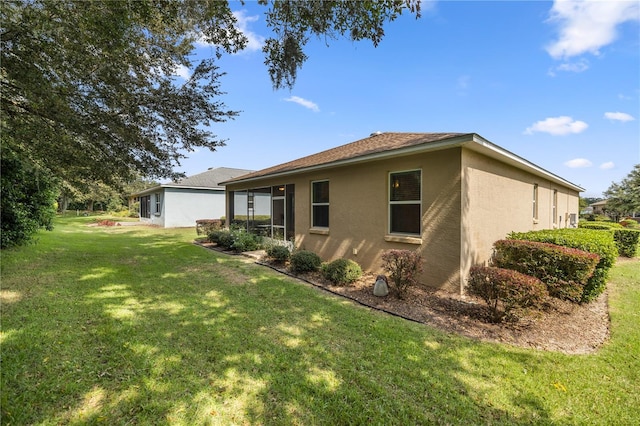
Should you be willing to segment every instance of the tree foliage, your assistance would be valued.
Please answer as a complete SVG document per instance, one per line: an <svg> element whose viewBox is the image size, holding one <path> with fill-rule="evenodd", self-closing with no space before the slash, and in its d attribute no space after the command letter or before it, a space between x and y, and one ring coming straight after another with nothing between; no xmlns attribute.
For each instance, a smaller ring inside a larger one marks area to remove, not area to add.
<svg viewBox="0 0 640 426"><path fill-rule="evenodd" d="M223 144L207 128L210 124L232 118L238 113L224 109L218 79L220 74L211 57L196 64L191 79L179 85L174 73L179 65L193 67L189 57L199 33L216 45L219 52L234 52L244 46L245 38L234 26L235 21L225 2L85 1L38 0L6 2L2 9L2 132L12 136L14 150L72 183L91 180L114 184L114 177L129 178L137 171L146 176L161 177L174 176L173 168L186 151L199 147L214 148Z"/></svg>
<svg viewBox="0 0 640 426"><path fill-rule="evenodd" d="M265 60L274 88L292 87L296 81L297 70L301 68L307 57L304 52L304 47L311 36L330 38L347 37L354 41L371 40L376 47L384 36L384 23L394 20L406 9L420 17L420 0L345 1L289 0L271 2L267 15L267 23L273 30L274 36L267 39L263 48ZM261 5L269 5L269 0L260 0Z"/></svg>
<svg viewBox="0 0 640 426"><path fill-rule="evenodd" d="M634 212L640 212L640 164L637 164L629 174L620 183L614 183L603 193L607 199L607 210L611 213L616 213L620 215L628 215Z"/></svg>
<svg viewBox="0 0 640 426"><path fill-rule="evenodd" d="M3 147L23 165L56 178L67 187L79 188L96 183L119 186L141 176L149 179L181 177L174 171L187 154L198 148L214 150L226 142L212 133L212 125L235 118L239 112L226 108L219 80L223 74L216 64L223 54L237 53L248 44L227 1L203 0L5 0L0 9L0 82ZM296 1L260 0L266 11L266 21L275 34L264 45L265 61L275 89L294 86L297 71L307 58L303 50L310 36L347 36L353 40L369 39L377 46L384 34L383 25L407 9L419 16L420 0L342 1ZM211 57L195 60L193 54L197 42L209 43L213 52ZM177 78L177 69L187 67L191 73L187 81Z"/></svg>
<svg viewBox="0 0 640 426"><path fill-rule="evenodd" d="M0 166L2 172L0 176L1 184L0 203L1 219L0 248L6 248L24 244L30 240L37 230L43 227L51 230L53 219L55 215L55 203L57 192L57 184L50 174L25 160L21 159L14 153L3 146Z"/></svg>

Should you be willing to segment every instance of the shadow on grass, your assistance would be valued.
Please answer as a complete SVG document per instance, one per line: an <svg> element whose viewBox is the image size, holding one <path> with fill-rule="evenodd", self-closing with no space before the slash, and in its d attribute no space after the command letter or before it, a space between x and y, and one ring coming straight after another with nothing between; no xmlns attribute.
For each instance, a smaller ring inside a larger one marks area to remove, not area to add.
<svg viewBox="0 0 640 426"><path fill-rule="evenodd" d="M169 235L128 230L115 233L91 232L66 240L64 234L37 250L41 268L21 274L29 279L19 279L19 260L7 269L8 289L19 295L2 309L2 424L210 424L399 424L524 423L549 421L543 400L514 383L498 382L501 369L525 364L530 371L539 368L536 357L527 351L511 351L449 335L362 308L236 258L201 249Z"/></svg>

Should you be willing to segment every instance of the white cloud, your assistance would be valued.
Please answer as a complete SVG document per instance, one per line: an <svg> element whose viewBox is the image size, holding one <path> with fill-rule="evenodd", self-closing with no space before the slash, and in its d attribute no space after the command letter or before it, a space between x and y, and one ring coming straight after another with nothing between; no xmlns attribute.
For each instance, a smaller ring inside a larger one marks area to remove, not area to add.
<svg viewBox="0 0 640 426"><path fill-rule="evenodd" d="M629 114L621 112L605 112L604 117L610 120L615 121L619 121L623 122L634 121L635 119L634 117Z"/></svg>
<svg viewBox="0 0 640 426"><path fill-rule="evenodd" d="M259 35L250 30L249 29L249 24L258 21L260 15L247 16L244 10L232 12L237 21L237 28L242 31L248 40L247 47L246 45L245 50L252 51L260 51L263 46L265 41L265 37Z"/></svg>
<svg viewBox="0 0 640 426"><path fill-rule="evenodd" d="M178 65L176 70L175 71L175 75L185 80L188 80L191 76L191 72L189 68L183 65Z"/></svg>
<svg viewBox="0 0 640 426"><path fill-rule="evenodd" d="M603 170L607 170L611 169L615 167L615 164L612 162L605 162L598 167Z"/></svg>
<svg viewBox="0 0 640 426"><path fill-rule="evenodd" d="M563 0L556 0L550 12L550 21L559 23L559 35L557 40L547 47L547 52L555 59L567 58L580 55L587 52L598 55L600 48L613 42L617 38L616 27L627 21L640 20L640 3L636 1L612 1L590 0L581 1Z"/></svg>
<svg viewBox="0 0 640 426"><path fill-rule="evenodd" d="M319 112L320 110L318 106L318 105L313 102L297 96L291 96L291 97L284 99L284 101L297 103L298 104L315 112Z"/></svg>
<svg viewBox="0 0 640 426"><path fill-rule="evenodd" d="M548 133L552 135L564 135L574 133L580 133L588 128L588 124L582 121L576 120L568 116L561 116L557 117L551 117L535 123L524 131L524 134L532 134L535 132L541 132Z"/></svg>
<svg viewBox="0 0 640 426"><path fill-rule="evenodd" d="M265 37L259 35L249 29L250 24L259 20L259 15L247 16L244 10L231 12L236 19L236 28L242 32L248 41L244 49L239 53L246 52L261 51L265 41ZM200 35L196 41L196 44L200 46L211 46L212 44L206 41L203 35Z"/></svg>
<svg viewBox="0 0 640 426"><path fill-rule="evenodd" d="M570 160L564 163L565 166L572 168L583 168L590 167L592 166L592 162L586 159L582 158L575 158L577 159Z"/></svg>

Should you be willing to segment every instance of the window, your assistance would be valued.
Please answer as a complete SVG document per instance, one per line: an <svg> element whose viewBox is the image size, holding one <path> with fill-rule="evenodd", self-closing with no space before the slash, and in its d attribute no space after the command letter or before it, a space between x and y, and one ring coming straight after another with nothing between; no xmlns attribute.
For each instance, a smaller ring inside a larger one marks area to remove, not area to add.
<svg viewBox="0 0 640 426"><path fill-rule="evenodd" d="M390 233L414 234L419 235L421 226L421 170L410 170L412 171L395 172L389 174L389 213Z"/></svg>
<svg viewBox="0 0 640 426"><path fill-rule="evenodd" d="M552 221L554 225L558 225L558 213L557 209L558 195L558 191L554 189L553 193L552 206Z"/></svg>
<svg viewBox="0 0 640 426"><path fill-rule="evenodd" d="M533 220L536 221L538 220L538 184L534 184L533 189L533 213L532 211L533 216Z"/></svg>
<svg viewBox="0 0 640 426"><path fill-rule="evenodd" d="M312 182L312 227L316 227L329 228L329 180L319 181Z"/></svg>
<svg viewBox="0 0 640 426"><path fill-rule="evenodd" d="M155 213L159 215L161 212L161 195L160 193L156 193L155 196Z"/></svg>

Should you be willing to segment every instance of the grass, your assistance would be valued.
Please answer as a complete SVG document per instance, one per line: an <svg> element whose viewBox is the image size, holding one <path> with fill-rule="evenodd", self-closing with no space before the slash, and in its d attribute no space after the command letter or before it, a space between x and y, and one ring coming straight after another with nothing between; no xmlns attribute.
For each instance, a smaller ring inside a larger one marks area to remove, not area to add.
<svg viewBox="0 0 640 426"><path fill-rule="evenodd" d="M55 231L40 233L38 243L2 253L1 394L1 425L106 424L113 425L344 424L603 424L633 424L640 416L640 263L636 260L615 265L610 279L611 340L594 355L572 356L477 342L363 308L236 257L211 252L190 243L196 235L194 229L167 230L142 227L87 227L95 218L59 218Z"/></svg>

